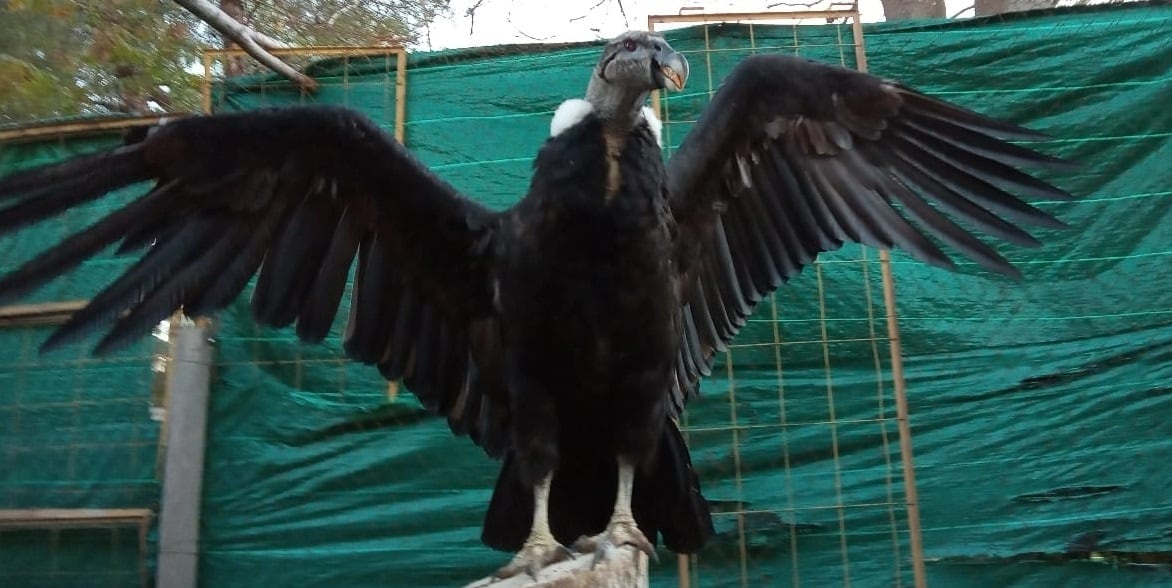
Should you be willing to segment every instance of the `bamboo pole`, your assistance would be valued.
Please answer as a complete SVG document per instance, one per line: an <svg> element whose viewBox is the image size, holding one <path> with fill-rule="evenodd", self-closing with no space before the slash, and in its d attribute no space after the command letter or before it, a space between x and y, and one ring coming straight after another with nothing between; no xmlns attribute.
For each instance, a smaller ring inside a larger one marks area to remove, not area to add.
<svg viewBox="0 0 1172 588"><path fill-rule="evenodd" d="M394 136L398 142L406 147L405 128L407 93L406 75L407 55L404 51L397 51L396 56L395 107ZM399 393L400 385L399 381L389 381L387 385L387 401L392 403L396 401Z"/></svg>
<svg viewBox="0 0 1172 588"><path fill-rule="evenodd" d="M88 303L84 300L55 302L32 304L12 305L0 307L0 327L8 328L16 327L55 325L62 324L75 312L81 309Z"/></svg>
<svg viewBox="0 0 1172 588"><path fill-rule="evenodd" d="M405 137L405 126L407 93L406 76L407 57L406 53L402 51L398 51L396 65L396 78L395 87L396 97L394 131L395 138L402 144L406 146Z"/></svg>
<svg viewBox="0 0 1172 588"><path fill-rule="evenodd" d="M158 123L161 119L184 115L167 114L145 116L127 117L118 116L93 120L84 120L26 126L5 130L0 130L0 142L63 136L64 135L118 131L141 126L150 126Z"/></svg>
<svg viewBox="0 0 1172 588"><path fill-rule="evenodd" d="M331 57L361 55L380 55L405 54L406 50L401 47L367 46L307 46L266 50L270 54L278 57L299 56ZM203 53L214 58L237 57L244 57L249 55L241 49L209 49L204 49Z"/></svg>
<svg viewBox="0 0 1172 588"><path fill-rule="evenodd" d="M892 373L896 404L902 466L905 488L905 503L907 508L909 539L912 555L914 582L915 588L926 588L927 580L914 465L912 434L910 426L906 384L904 376L899 326L896 311L895 291L889 252L883 249L879 254L881 267L892 368Z"/></svg>
<svg viewBox="0 0 1172 588"><path fill-rule="evenodd" d="M206 114L211 113L212 109L211 90L212 68L213 55L210 51L205 50L202 56L203 76L201 80L201 111Z"/></svg>
<svg viewBox="0 0 1172 588"><path fill-rule="evenodd" d="M914 584L916 588L926 588L927 582L914 464L914 454L900 339L893 275L891 269L889 251L881 250L879 254L892 367L892 374L897 413L901 459L905 489L905 505L907 509L909 541L912 553ZM859 71L867 72L867 64L862 26L856 4L855 8L842 10L729 13L700 13L648 16L648 31L654 31L656 24L667 24L775 20L797 20L817 18L834 19L843 18L851 21L857 67ZM688 584L688 560L682 555L678 562L681 588ZM652 104L658 115L660 108L659 95L653 93Z"/></svg>
<svg viewBox="0 0 1172 588"><path fill-rule="evenodd" d="M881 250L879 254L892 370L892 375L896 407L908 524L909 541L912 554L914 584L916 588L927 588L927 579L914 462L914 451L910 424L907 391L904 370L894 281L889 250ZM867 65L861 21L856 17L852 22L857 69L866 73Z"/></svg>

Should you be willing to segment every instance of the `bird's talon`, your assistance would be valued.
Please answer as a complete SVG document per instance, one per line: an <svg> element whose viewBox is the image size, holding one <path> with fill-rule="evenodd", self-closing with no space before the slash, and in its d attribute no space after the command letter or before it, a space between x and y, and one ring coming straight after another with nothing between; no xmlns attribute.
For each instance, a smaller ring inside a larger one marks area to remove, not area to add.
<svg viewBox="0 0 1172 588"><path fill-rule="evenodd" d="M651 560L658 564L659 559L654 547L646 537L633 522L621 521L623 522L612 522L604 532L594 536L582 536L572 546L574 550L580 553L594 553L594 557L590 568L594 568L599 562L608 559L610 550L624 546L630 546L648 555Z"/></svg>
<svg viewBox="0 0 1172 588"><path fill-rule="evenodd" d="M555 563L572 559L574 555L571 550L552 540L527 543L514 557L509 563L497 570L493 577L498 580L502 580L516 576L522 573L529 575L534 581L538 581L538 576L542 569Z"/></svg>

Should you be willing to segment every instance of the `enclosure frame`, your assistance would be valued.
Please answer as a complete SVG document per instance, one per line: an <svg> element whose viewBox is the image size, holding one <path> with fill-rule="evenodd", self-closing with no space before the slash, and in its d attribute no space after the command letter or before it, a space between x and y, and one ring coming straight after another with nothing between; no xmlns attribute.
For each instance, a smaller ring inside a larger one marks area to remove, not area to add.
<svg viewBox="0 0 1172 588"><path fill-rule="evenodd" d="M41 529L134 528L137 535L139 584L144 587L150 585L149 558L149 532L158 513L148 508L22 508L18 509L0 509L0 530ZM117 132L158 124L163 119L186 116L183 112L150 115L55 121L22 125L0 130L0 144ZM12 304L0 306L0 329L10 329L63 324L75 312L85 307L87 300L61 300L26 304ZM156 455L161 458L162 454L159 450Z"/></svg>
<svg viewBox="0 0 1172 588"><path fill-rule="evenodd" d="M329 57L344 57L381 55L385 57L394 56L396 60L395 101L395 117L393 129L394 136L400 143L405 144L406 93L407 67L407 50L400 46L307 46L272 50L268 52L277 57L300 56ZM201 82L201 111L208 114L212 112L211 92L213 76L213 65L216 60L249 56L246 52L240 49L204 49L202 57L203 76Z"/></svg>
<svg viewBox="0 0 1172 588"><path fill-rule="evenodd" d="M149 549L149 534L155 513L150 509L135 508L109 509L67 508L63 509L0 509L0 530L31 529L64 529L73 530L87 528L107 528L134 527L137 533L139 574L140 587L145 588L150 584L149 568L147 560Z"/></svg>
<svg viewBox="0 0 1172 588"><path fill-rule="evenodd" d="M913 447L899 330L894 281L889 250L878 250L883 295L899 443L908 537L915 588L926 588L927 582L914 469ZM820 18L849 21L854 39L852 44L858 71L867 72L867 65L861 19L857 4L851 4L849 9L702 13L647 15L647 30L656 31L656 25L734 22L750 22ZM276 57L296 56L339 57L379 55L396 58L395 98L393 135L401 143L406 144L405 132L408 52L402 47L371 46L359 47L331 46L308 46L270 51ZM205 49L202 56L203 74L201 85L202 112L212 112L213 65L216 61L248 56L242 49ZM677 557L679 587L690 588L689 561L687 555ZM661 114L660 92L652 92L651 104L657 115ZM388 395L393 397L397 391L396 382L388 382Z"/></svg>
<svg viewBox="0 0 1172 588"><path fill-rule="evenodd" d="M406 145L405 128L406 116L407 69L408 51L402 46L305 46L268 50L274 57L303 56L326 57L346 57L380 55L385 57L394 56L396 61L395 74L395 99L393 135L400 144ZM206 114L212 114L212 96L213 66L216 61L232 58L249 57L248 53L241 49L204 49L202 53L202 63L203 73L200 85L201 101L201 111ZM392 401L399 393L399 382L391 381L387 383L387 398Z"/></svg>
<svg viewBox="0 0 1172 588"><path fill-rule="evenodd" d="M889 345L891 368L905 497L904 504L907 516L907 527L915 588L926 588L927 580L914 468L913 446L899 329L894 281L889 250L882 249L878 251ZM847 9L705 13L697 12L647 16L647 31L655 31L658 24L701 24L825 18L828 22L840 18L849 21L854 39L853 44L858 71L868 72L864 37L858 5L856 1ZM689 559L684 555L677 555L679 588L690 588ZM651 94L651 102L656 115L663 119L659 90Z"/></svg>

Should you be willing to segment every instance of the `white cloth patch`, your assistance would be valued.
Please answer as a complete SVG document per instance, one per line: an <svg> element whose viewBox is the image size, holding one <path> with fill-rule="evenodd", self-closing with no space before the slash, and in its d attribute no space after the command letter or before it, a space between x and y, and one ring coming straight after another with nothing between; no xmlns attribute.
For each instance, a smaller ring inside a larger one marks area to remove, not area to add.
<svg viewBox="0 0 1172 588"><path fill-rule="evenodd" d="M656 115L654 109L649 106L644 106L641 110L641 112L655 138L658 145L662 148L662 139L661 135L662 131L662 122Z"/></svg>
<svg viewBox="0 0 1172 588"><path fill-rule="evenodd" d="M551 124L551 137L555 137L578 123L591 113L593 109L591 104L585 100L581 99L570 99L562 103L555 111Z"/></svg>

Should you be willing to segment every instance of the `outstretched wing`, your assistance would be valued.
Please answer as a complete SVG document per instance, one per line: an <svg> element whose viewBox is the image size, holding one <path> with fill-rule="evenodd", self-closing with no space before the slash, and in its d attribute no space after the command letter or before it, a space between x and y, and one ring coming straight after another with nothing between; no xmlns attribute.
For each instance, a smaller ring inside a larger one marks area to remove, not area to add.
<svg viewBox="0 0 1172 588"><path fill-rule="evenodd" d="M1060 221L1014 197L1013 193L1063 200L1070 195L1017 169L1025 165L1069 167L1068 163L1010 143L1006 139L1041 139L1039 133L986 117L864 73L784 55L759 55L743 60L729 76L666 167L673 211L680 226L680 259L685 295L682 321L686 342L678 364L677 410L711 368L715 357L737 333L757 303L819 255L851 241L882 249L899 248L928 263L953 269L953 263L928 234L993 271L1018 278L1019 272L996 251L939 211L944 211L977 230L1021 246L1034 247L1041 243L1010 221L1049 227L1063 226Z"/></svg>
<svg viewBox="0 0 1172 588"><path fill-rule="evenodd" d="M294 324L300 339L313 342L323 340L335 318L355 256L358 262L345 337L346 355L378 366L387 379L401 379L429 408L447 417L456 433L468 433L492 452L507 405L492 381L497 332L485 273L496 214L458 194L365 117L338 107L299 107L181 119L158 126L124 147L21 172L0 180L0 235L44 220L130 184L154 180L153 189L0 278L0 304L30 292L114 243L122 253L141 252L141 258L52 334L42 348L63 345L93 331L109 329L94 350L100 355L136 340L179 308L191 316L210 314L227 306L260 270L250 306L258 323L278 327Z"/></svg>

